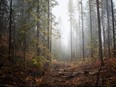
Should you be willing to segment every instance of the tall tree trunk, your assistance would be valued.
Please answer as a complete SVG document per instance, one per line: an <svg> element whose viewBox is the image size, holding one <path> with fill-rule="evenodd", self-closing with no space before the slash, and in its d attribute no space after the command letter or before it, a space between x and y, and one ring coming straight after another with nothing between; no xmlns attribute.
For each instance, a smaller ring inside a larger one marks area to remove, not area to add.
<svg viewBox="0 0 116 87"><path fill-rule="evenodd" d="M39 21L37 21L37 40L39 41L39 31L40 25ZM40 6L39 8L40 3L39 5L40 1L41 0L38 0L37 13L37 15L38 13L37 18L40 19L40 13L39 15L40 11L39 13ZM40 54L40 48L38 47L39 43L40 42L38 42L36 46L37 48L37 56L41 55Z"/></svg>
<svg viewBox="0 0 116 87"><path fill-rule="evenodd" d="M92 12L91 5L91 0L89 0L89 5L90 17L90 31L91 43L91 58L93 58L93 48L92 45L93 47L92 40L92 35L93 37L92 32L92 14L91 10Z"/></svg>
<svg viewBox="0 0 116 87"><path fill-rule="evenodd" d="M112 8L114 8L113 4L113 0L111 0L111 5L112 17L112 21L113 33L113 44L114 50L113 48L114 52L114 55L113 53L114 57L116 57L116 40L115 33L115 29L114 25L115 27L114 20L114 9Z"/></svg>
<svg viewBox="0 0 116 87"><path fill-rule="evenodd" d="M82 52L83 62L85 60L84 53L84 34L83 21L83 4L82 0L81 1L81 16L82 28Z"/></svg>
<svg viewBox="0 0 116 87"><path fill-rule="evenodd" d="M50 16L49 14L50 18L49 22L50 28L50 32L49 30L50 38L50 47L49 47L51 54L52 52L52 15L51 14L52 10L51 3L53 1L49 0L49 8Z"/></svg>
<svg viewBox="0 0 116 87"><path fill-rule="evenodd" d="M80 7L81 2L79 2L79 18L81 18L81 5ZM82 50L81 47L81 40L79 40L79 50ZM81 29L81 19L79 19L79 29ZM82 55L82 52L80 51L79 52L79 56L81 59ZM81 34L79 30L79 38L81 38Z"/></svg>
<svg viewBox="0 0 116 87"><path fill-rule="evenodd" d="M103 38L104 42L103 40L104 44L103 42L104 50L104 57L106 57L106 41L105 30L104 17L105 12L104 9L104 1L102 1L102 7L101 11L102 9L101 14L101 20L103 32Z"/></svg>
<svg viewBox="0 0 116 87"><path fill-rule="evenodd" d="M50 49L51 51L51 47L50 44L51 46L50 37L51 39L50 30L50 0L48 0L48 46L49 52L51 52ZM51 60L51 57L49 56L48 55L48 60L52 61Z"/></svg>
<svg viewBox="0 0 116 87"><path fill-rule="evenodd" d="M107 28L108 36L108 43L107 41L108 45L108 57L110 58L111 57L110 46L110 24L109 20L110 18L109 11L109 7L108 3L109 5L108 1L110 0L106 0L107 13L107 17L108 29Z"/></svg>
<svg viewBox="0 0 116 87"><path fill-rule="evenodd" d="M72 22L73 22L74 9L73 6L73 0L69 0L69 9L68 7L70 21L70 45L71 53L71 57L70 61L73 61L73 47L72 44L73 46L72 40L73 42L72 38L73 40L72 32L73 26L72 28L73 24Z"/></svg>
<svg viewBox="0 0 116 87"><path fill-rule="evenodd" d="M26 56L26 33L24 34L23 45L23 58L25 62ZM24 19L24 1L22 1L22 11L21 9L22 13L22 27L24 27L24 23L26 23L26 21Z"/></svg>
<svg viewBox="0 0 116 87"><path fill-rule="evenodd" d="M70 40L71 44L70 42L71 45L71 61L73 61L73 55L72 54L73 54L72 50L73 52L72 47L72 17L70 15Z"/></svg>
<svg viewBox="0 0 116 87"><path fill-rule="evenodd" d="M50 17L49 12L50 11L49 4L50 3L49 0L48 1L48 50L50 46L49 47L50 41L50 37L49 39L50 35L50 26L49 21Z"/></svg>
<svg viewBox="0 0 116 87"><path fill-rule="evenodd" d="M104 64L103 59L102 44L101 33L101 25L100 18L99 5L99 0L96 0L97 9L97 13L98 23L98 28L99 36L98 34L99 42L99 57L101 62L101 66Z"/></svg>
<svg viewBox="0 0 116 87"><path fill-rule="evenodd" d="M11 57L12 59L11 54L11 44L12 42L11 41L12 37L11 39L12 26L12 0L10 0L10 9L9 22L9 61L12 62L12 61Z"/></svg>

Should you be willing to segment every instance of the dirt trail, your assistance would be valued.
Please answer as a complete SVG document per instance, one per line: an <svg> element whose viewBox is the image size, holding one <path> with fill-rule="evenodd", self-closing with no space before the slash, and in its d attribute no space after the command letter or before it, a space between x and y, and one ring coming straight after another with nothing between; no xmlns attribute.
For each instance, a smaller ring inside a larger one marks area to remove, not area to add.
<svg viewBox="0 0 116 87"><path fill-rule="evenodd" d="M40 87L96 87L96 83L98 75L99 75L99 80L97 81L99 81L97 85L97 87L116 87L116 68L114 60L115 61L116 61L115 59L113 60L109 60L104 63L106 63L105 66L101 67L101 70L99 74L99 66L98 62L94 62L90 64L87 64L79 66L74 67L73 65L73 67L68 64L58 63L59 64L55 64L53 65L55 66L48 70L42 78L41 84Z"/></svg>
<svg viewBox="0 0 116 87"><path fill-rule="evenodd" d="M41 83L40 87L78 87L76 85L78 84L74 84L73 82L71 82L75 77L79 77L79 78L84 75L84 73L80 71L77 72L77 71L70 70L71 66L69 65L62 64L58 64L56 65L49 70L50 71L46 72L44 78L43 76L42 85Z"/></svg>

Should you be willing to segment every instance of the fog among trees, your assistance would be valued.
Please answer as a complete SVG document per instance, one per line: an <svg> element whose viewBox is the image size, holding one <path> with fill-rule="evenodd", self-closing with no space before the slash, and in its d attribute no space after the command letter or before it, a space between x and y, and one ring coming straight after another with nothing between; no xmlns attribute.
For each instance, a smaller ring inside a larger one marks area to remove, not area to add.
<svg viewBox="0 0 116 87"><path fill-rule="evenodd" d="M0 87L115 87L116 85L116 0L0 0Z"/></svg>

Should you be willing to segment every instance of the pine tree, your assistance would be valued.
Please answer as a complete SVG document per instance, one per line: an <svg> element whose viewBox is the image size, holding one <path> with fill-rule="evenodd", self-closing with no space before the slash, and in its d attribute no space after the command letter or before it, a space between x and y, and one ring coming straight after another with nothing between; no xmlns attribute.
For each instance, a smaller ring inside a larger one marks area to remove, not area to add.
<svg viewBox="0 0 116 87"><path fill-rule="evenodd" d="M72 44L73 46L72 42L73 40L72 35L73 23L72 25L73 21L74 12L73 1L74 0L69 0L68 5L69 18L70 22L70 39L71 51L71 61L73 61L73 49Z"/></svg>

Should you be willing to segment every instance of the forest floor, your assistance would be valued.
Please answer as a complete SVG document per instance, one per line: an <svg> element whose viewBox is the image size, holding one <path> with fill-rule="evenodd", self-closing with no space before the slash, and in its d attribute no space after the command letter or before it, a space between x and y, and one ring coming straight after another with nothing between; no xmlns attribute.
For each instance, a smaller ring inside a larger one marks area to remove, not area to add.
<svg viewBox="0 0 116 87"><path fill-rule="evenodd" d="M69 64L65 63L65 64L61 62L55 63L54 62L54 67L53 67L47 72L45 74L42 78L40 87L116 87L116 59L109 59L105 61L105 65L102 67L100 67L100 63L97 61L96 61L89 63L82 63L75 65L77 64ZM98 78L99 76L99 80Z"/></svg>
<svg viewBox="0 0 116 87"><path fill-rule="evenodd" d="M105 65L101 67L100 68L100 63L98 61L88 62L82 63L84 62L71 63L57 62L53 62L52 66L46 71L45 72L43 76L37 77L30 76L27 72L26 69L18 68L17 67L11 68L11 66L0 69L0 87L116 87L116 58L110 58L112 59L107 59L103 62L105 62ZM99 76L99 80L98 78Z"/></svg>

